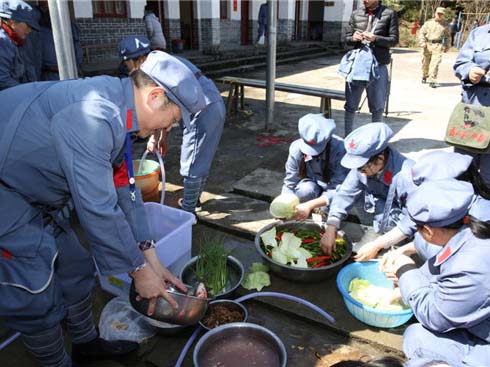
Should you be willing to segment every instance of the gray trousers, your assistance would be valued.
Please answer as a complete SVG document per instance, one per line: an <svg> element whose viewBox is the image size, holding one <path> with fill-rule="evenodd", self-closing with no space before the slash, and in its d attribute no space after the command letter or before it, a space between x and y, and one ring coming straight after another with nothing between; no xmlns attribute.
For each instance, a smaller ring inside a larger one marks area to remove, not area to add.
<svg viewBox="0 0 490 367"><path fill-rule="evenodd" d="M372 122L383 122L383 112L387 96L388 88L388 70L387 65L379 65L379 79L374 79L367 84L352 82L354 83L346 83L345 88L346 101L344 105L344 109L345 137L352 131L355 114L359 107L363 91L366 90L369 109L372 115Z"/></svg>

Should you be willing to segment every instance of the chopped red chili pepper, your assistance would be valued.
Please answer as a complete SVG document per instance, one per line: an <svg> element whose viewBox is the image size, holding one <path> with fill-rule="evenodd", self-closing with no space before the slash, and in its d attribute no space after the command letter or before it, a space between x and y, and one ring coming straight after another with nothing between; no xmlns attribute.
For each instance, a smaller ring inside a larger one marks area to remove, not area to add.
<svg viewBox="0 0 490 367"><path fill-rule="evenodd" d="M307 238L303 240L302 243L305 244L316 242L317 240L313 238Z"/></svg>
<svg viewBox="0 0 490 367"><path fill-rule="evenodd" d="M331 258L331 256L327 255L323 256L312 257L307 259L306 260L307 263L312 263L320 261L325 262L323 261L330 260Z"/></svg>
<svg viewBox="0 0 490 367"><path fill-rule="evenodd" d="M313 268L319 268L324 266L328 264L328 262L326 261L318 263L314 265L313 264Z"/></svg>

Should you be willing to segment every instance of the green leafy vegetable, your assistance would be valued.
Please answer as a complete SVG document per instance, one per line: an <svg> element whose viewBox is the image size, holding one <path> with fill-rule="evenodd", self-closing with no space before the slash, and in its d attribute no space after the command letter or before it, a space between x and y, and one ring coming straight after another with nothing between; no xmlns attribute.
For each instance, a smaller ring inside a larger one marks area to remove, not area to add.
<svg viewBox="0 0 490 367"><path fill-rule="evenodd" d="M259 272L257 271L267 272L269 271L269 267L265 264L259 262L255 262L251 264L250 268L251 272Z"/></svg>
<svg viewBox="0 0 490 367"><path fill-rule="evenodd" d="M262 233L260 237L262 240L262 241L266 246L277 247L276 233L276 229L274 226L273 228L267 231Z"/></svg>
<svg viewBox="0 0 490 367"><path fill-rule="evenodd" d="M392 301L393 289L372 285L369 280L354 278L349 285L349 294L351 297L369 307L385 311L401 311L408 308L408 307L398 300Z"/></svg>
<svg viewBox="0 0 490 367"><path fill-rule="evenodd" d="M269 286L271 283L269 274L263 271L258 271L247 274L247 275L242 283L242 286L247 289L250 290L256 289L257 291L261 291L265 286Z"/></svg>
<svg viewBox="0 0 490 367"><path fill-rule="evenodd" d="M270 206L270 212L272 216L276 218L280 218L289 219L293 217L295 212L296 206L299 205L299 199L296 195L292 194L281 194L275 198L272 202Z"/></svg>
<svg viewBox="0 0 490 367"><path fill-rule="evenodd" d="M196 276L199 281L204 283L210 295L215 296L224 292L228 278L227 259L229 252L226 251L224 247L224 237L221 236L217 237L204 239L201 243L195 270Z"/></svg>

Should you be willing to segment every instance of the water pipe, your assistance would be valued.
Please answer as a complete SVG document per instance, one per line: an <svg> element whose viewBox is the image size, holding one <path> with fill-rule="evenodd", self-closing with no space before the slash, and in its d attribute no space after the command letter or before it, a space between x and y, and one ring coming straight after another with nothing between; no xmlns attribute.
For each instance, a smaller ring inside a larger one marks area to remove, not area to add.
<svg viewBox="0 0 490 367"><path fill-rule="evenodd" d="M199 325L198 325L195 330L186 343L180 354L178 359L176 363L176 367L180 367L182 364L185 357L185 356L196 338L203 328Z"/></svg>
<svg viewBox="0 0 490 367"><path fill-rule="evenodd" d="M6 339L1 343L0 344L0 350L4 349L6 347L15 340L21 335L19 332L17 332L15 333Z"/></svg>
<svg viewBox="0 0 490 367"><path fill-rule="evenodd" d="M243 296L235 300L235 301L240 303L244 301L252 298L261 297L272 297L285 299L297 302L308 307L313 310L317 312L324 317L331 323L335 323L335 319L326 312L314 304L301 298L291 295L283 293L273 292L255 292ZM180 354L175 367L180 367L188 351L202 329L202 327L198 326L193 333L185 345Z"/></svg>

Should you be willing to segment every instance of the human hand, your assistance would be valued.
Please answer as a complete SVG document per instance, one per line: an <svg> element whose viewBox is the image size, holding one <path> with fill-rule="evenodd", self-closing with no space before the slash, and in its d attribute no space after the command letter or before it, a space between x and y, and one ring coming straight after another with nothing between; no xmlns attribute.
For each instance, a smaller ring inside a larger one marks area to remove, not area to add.
<svg viewBox="0 0 490 367"><path fill-rule="evenodd" d="M156 144L155 136L153 135L152 134L148 140L147 145L147 150L151 152L152 153L154 153L155 148Z"/></svg>
<svg viewBox="0 0 490 367"><path fill-rule="evenodd" d="M143 253L147 262L160 279L163 280L165 284L169 283L175 286L180 291L185 293L187 292L187 288L183 282L172 274L160 261L156 252L156 248L152 248L145 251Z"/></svg>
<svg viewBox="0 0 490 367"><path fill-rule="evenodd" d="M383 244L373 241L363 245L354 257L355 262L356 261L367 261L374 258L383 247Z"/></svg>
<svg viewBox="0 0 490 367"><path fill-rule="evenodd" d="M134 281L135 288L138 295L136 299L146 298L144 299L149 299L149 304L147 313L150 317L154 313L158 297L162 297L175 309L179 308L177 302L166 292L165 284L155 272L151 266L146 265L141 269L131 273L130 274Z"/></svg>
<svg viewBox="0 0 490 367"><path fill-rule="evenodd" d="M483 68L479 67L474 67L470 70L469 75L469 80L470 80L472 84L477 84L481 81L482 77L486 74L486 72Z"/></svg>
<svg viewBox="0 0 490 367"><path fill-rule="evenodd" d="M370 42L374 42L376 40L376 36L371 32L364 31L362 34L363 39L366 40Z"/></svg>
<svg viewBox="0 0 490 367"><path fill-rule="evenodd" d="M363 34L359 31L355 31L352 37L352 41L357 42L362 41L363 39Z"/></svg>
<svg viewBox="0 0 490 367"><path fill-rule="evenodd" d="M320 246L325 254L327 255L331 255L336 249L336 242L335 242L337 235L337 230L334 226L330 225L327 225L325 232L320 241Z"/></svg>
<svg viewBox="0 0 490 367"><path fill-rule="evenodd" d="M300 203L300 204L296 206L294 216L296 220L301 220L299 221L305 220L309 217L311 213L311 209L308 203Z"/></svg>

